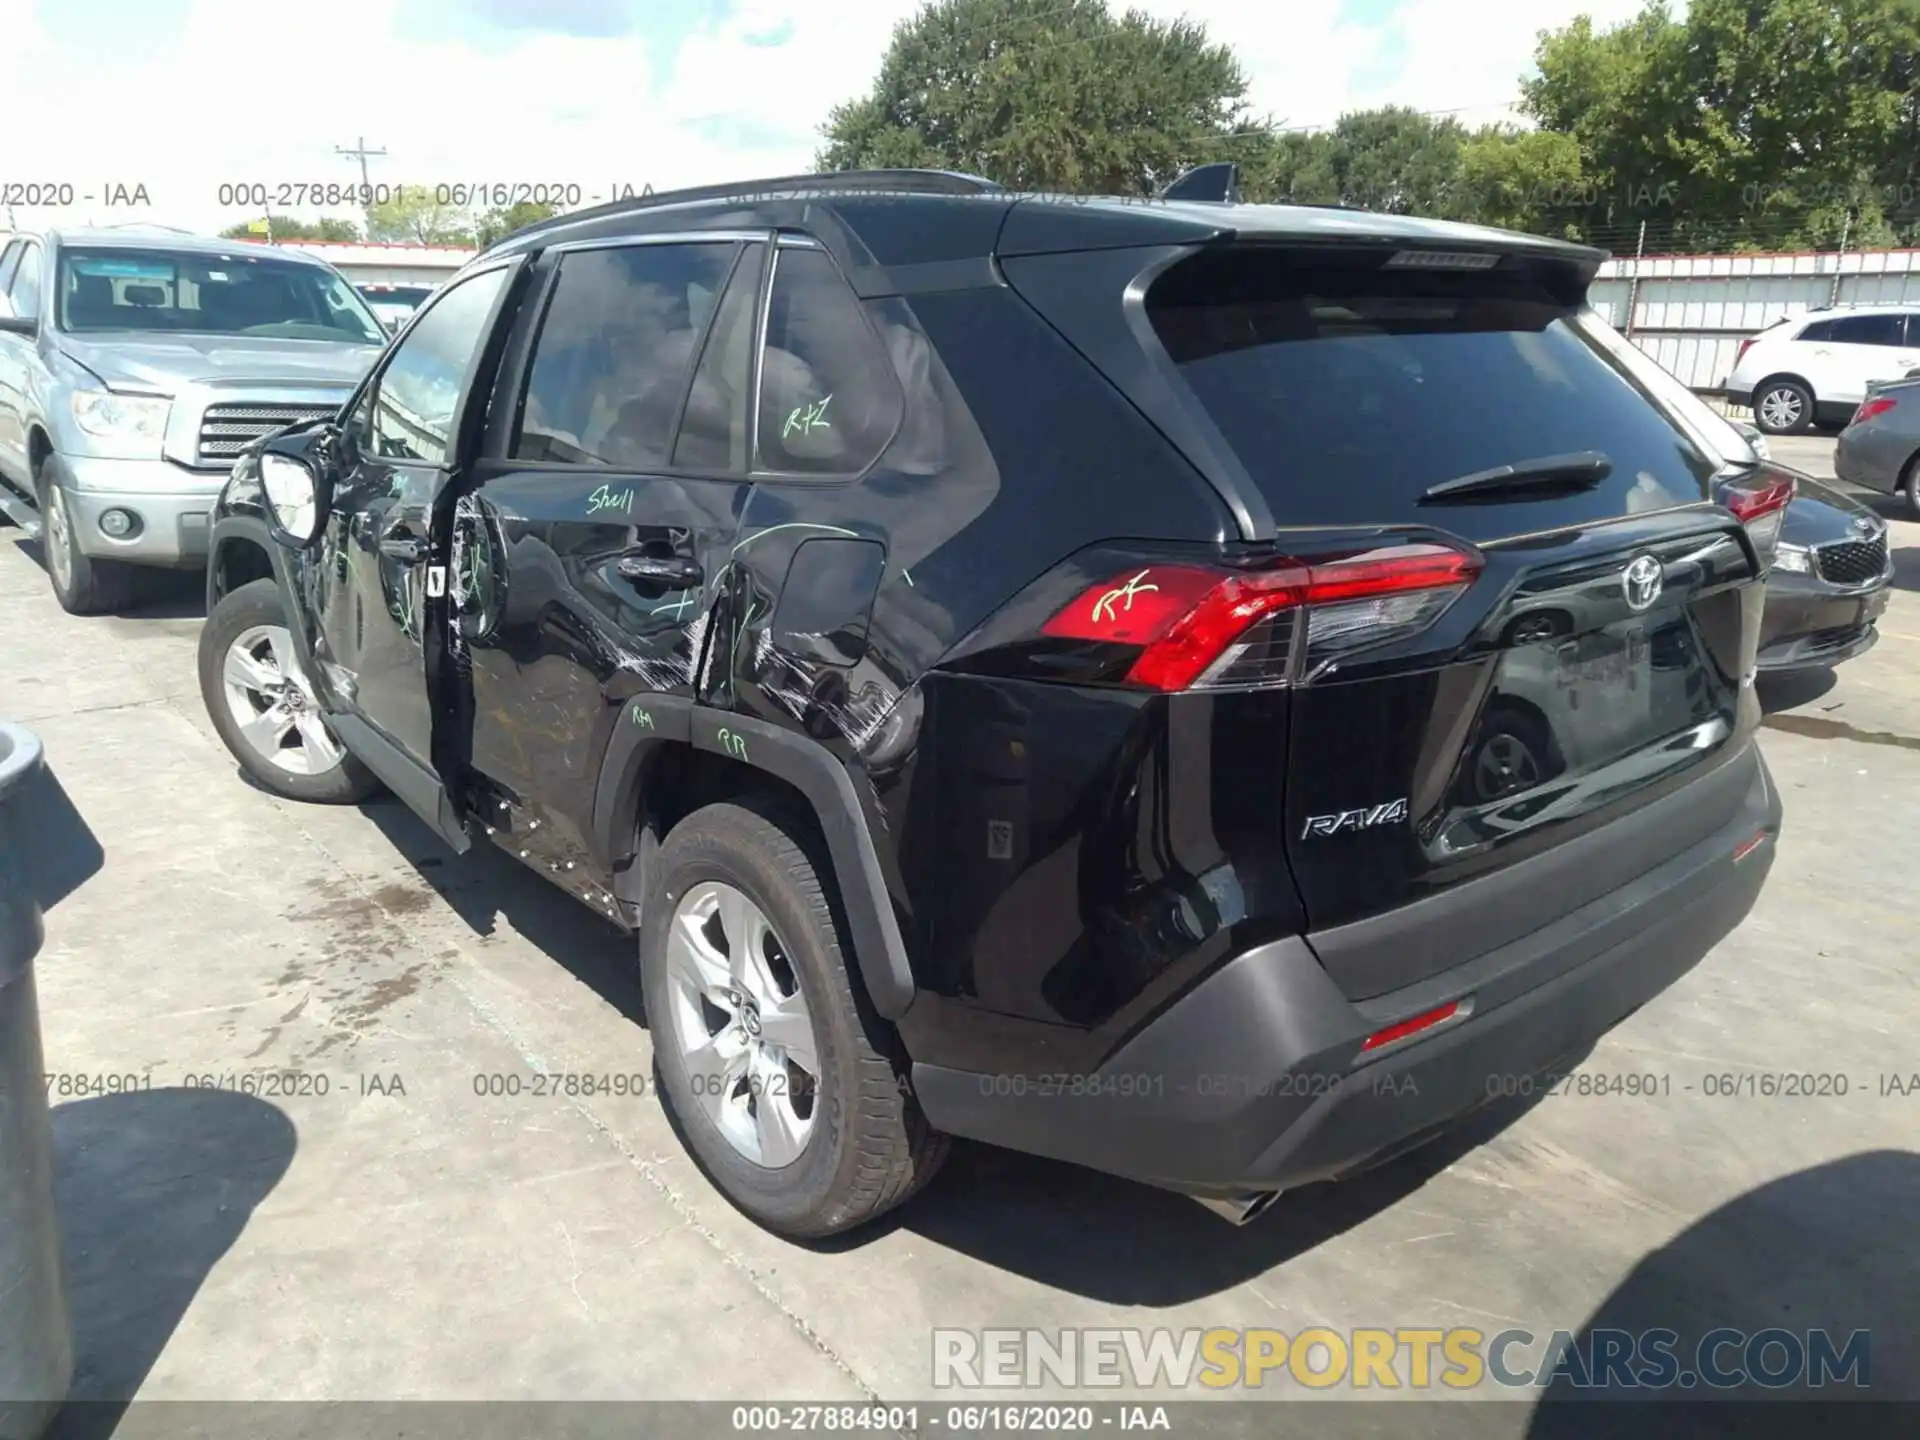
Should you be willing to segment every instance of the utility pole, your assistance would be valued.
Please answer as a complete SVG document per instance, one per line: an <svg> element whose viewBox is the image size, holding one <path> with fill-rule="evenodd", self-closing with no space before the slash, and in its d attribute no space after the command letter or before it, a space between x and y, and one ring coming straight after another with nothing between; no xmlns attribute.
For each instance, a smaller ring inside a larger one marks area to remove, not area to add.
<svg viewBox="0 0 1920 1440"><path fill-rule="evenodd" d="M1843 215L1843 225L1835 261L1834 275L1830 291L1829 308L1837 306L1842 288L1842 267L1850 234L1851 218L1851 207Z"/></svg>
<svg viewBox="0 0 1920 1440"><path fill-rule="evenodd" d="M385 157L387 153L384 147L370 151L366 146L364 136L357 137L356 146L350 149L336 146L336 153L344 157L357 160L361 171L363 186L363 197L371 199L371 187L367 162L369 158Z"/></svg>
<svg viewBox="0 0 1920 1440"><path fill-rule="evenodd" d="M1629 339L1633 335L1635 324L1635 314L1640 283L1640 272L1645 253L1646 221L1640 223L1633 274L1627 298L1624 333Z"/></svg>

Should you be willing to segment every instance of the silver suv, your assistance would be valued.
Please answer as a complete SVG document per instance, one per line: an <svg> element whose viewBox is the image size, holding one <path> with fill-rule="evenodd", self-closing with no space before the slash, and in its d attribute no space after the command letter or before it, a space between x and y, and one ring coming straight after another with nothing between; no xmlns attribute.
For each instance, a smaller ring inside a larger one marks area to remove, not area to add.
<svg viewBox="0 0 1920 1440"><path fill-rule="evenodd" d="M141 227L14 236L0 253L0 510L40 536L49 574L62 606L76 615L114 609L129 600L136 566L197 567L206 563L208 513L244 444L286 425L338 410L381 350L387 332L352 286L322 260L264 246Z"/></svg>

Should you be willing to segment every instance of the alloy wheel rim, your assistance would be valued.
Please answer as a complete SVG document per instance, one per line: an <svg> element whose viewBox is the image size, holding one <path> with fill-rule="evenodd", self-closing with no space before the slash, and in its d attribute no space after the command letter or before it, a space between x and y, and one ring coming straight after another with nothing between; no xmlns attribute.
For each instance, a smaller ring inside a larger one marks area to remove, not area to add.
<svg viewBox="0 0 1920 1440"><path fill-rule="evenodd" d="M809 1009L787 952L767 917L745 893L726 882L706 881L691 886L676 905L666 940L672 1031L698 1107L739 1155L761 1168L780 1169L797 1161L805 1150L817 1116L821 1061Z"/></svg>
<svg viewBox="0 0 1920 1440"><path fill-rule="evenodd" d="M1761 415L1771 425L1784 428L1797 422L1801 409L1799 397L1793 392L1782 388L1770 391L1762 398Z"/></svg>
<svg viewBox="0 0 1920 1440"><path fill-rule="evenodd" d="M242 632L229 646L222 662L222 685L226 704L243 741L261 758L291 775L321 776L342 762L345 751L328 728L298 662L289 631L282 626L256 625Z"/></svg>
<svg viewBox="0 0 1920 1440"><path fill-rule="evenodd" d="M1477 758L1477 781L1481 795L1493 800L1534 787L1540 780L1539 765L1530 749L1515 736L1503 733L1491 736L1482 747Z"/></svg>
<svg viewBox="0 0 1920 1440"><path fill-rule="evenodd" d="M69 528L64 497L58 485L50 483L47 488L47 525L46 550L49 565L56 583L62 591L70 590L72 583L72 564Z"/></svg>

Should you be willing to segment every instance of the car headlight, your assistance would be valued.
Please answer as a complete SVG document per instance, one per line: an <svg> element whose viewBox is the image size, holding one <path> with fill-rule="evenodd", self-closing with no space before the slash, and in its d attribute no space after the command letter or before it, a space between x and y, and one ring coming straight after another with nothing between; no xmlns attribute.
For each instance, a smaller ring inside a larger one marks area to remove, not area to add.
<svg viewBox="0 0 1920 1440"><path fill-rule="evenodd" d="M1808 574L1812 569L1810 552L1808 547L1782 542L1777 545L1774 562L1776 568L1793 573Z"/></svg>
<svg viewBox="0 0 1920 1440"><path fill-rule="evenodd" d="M75 422L86 434L105 439L162 441L172 402L168 397L127 395L101 390L81 390L72 393L71 406Z"/></svg>

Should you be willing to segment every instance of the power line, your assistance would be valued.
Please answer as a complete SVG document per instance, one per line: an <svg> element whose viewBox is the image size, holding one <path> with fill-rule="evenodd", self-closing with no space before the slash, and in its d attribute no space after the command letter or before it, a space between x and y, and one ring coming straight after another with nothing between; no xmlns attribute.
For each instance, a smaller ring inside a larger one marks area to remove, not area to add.
<svg viewBox="0 0 1920 1440"><path fill-rule="evenodd" d="M384 147L372 150L367 148L364 136L357 137L356 147L350 148L335 146L336 153L344 158L357 159L362 176L362 195L370 197L372 193L367 162L369 158L385 157L387 153Z"/></svg>

